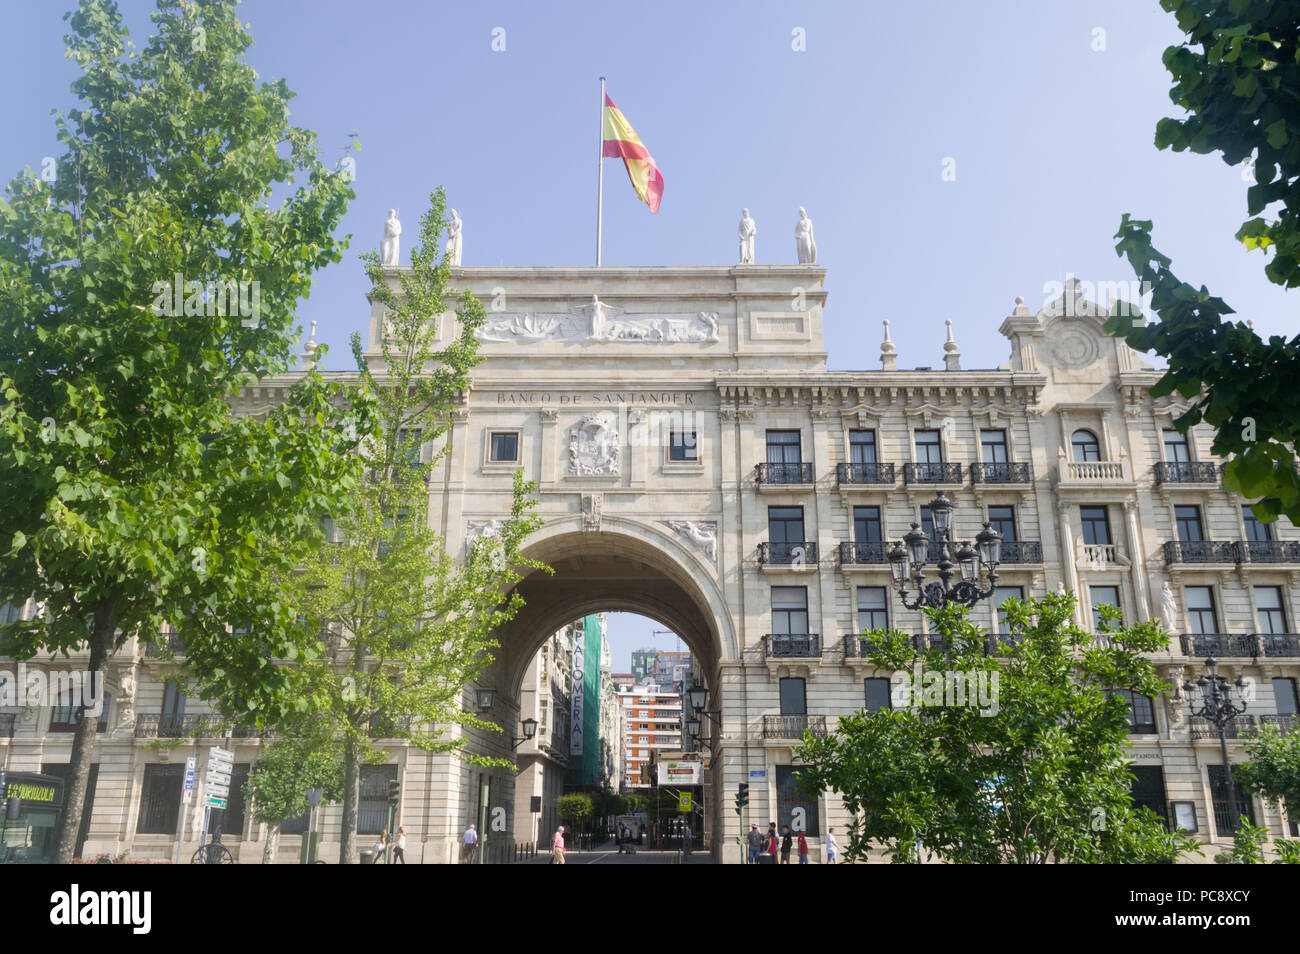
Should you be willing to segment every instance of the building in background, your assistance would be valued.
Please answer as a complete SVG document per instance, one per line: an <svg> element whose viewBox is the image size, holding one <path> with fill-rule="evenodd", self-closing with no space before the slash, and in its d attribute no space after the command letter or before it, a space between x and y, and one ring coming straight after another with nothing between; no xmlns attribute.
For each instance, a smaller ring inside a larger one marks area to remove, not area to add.
<svg viewBox="0 0 1300 954"><path fill-rule="evenodd" d="M558 824L557 801L563 792L570 756L572 674L571 670L573 631L578 624L570 624L550 637L537 652L526 669L520 692L520 720L536 718L538 725L535 737L521 743L517 751L519 770L516 780L514 806L516 837L521 841L545 840Z"/></svg>
<svg viewBox="0 0 1300 954"><path fill-rule="evenodd" d="M600 709L601 705L601 663L606 650L606 617L603 613L584 617L569 626L572 660L571 666L573 685L571 700L571 725L567 785L578 788L602 787L606 777L603 767Z"/></svg>
<svg viewBox="0 0 1300 954"><path fill-rule="evenodd" d="M631 655L631 661L632 677L635 683L642 684L650 682L652 678L652 672L659 650L652 648L645 648L638 650L634 650Z"/></svg>
<svg viewBox="0 0 1300 954"><path fill-rule="evenodd" d="M679 752L682 747L682 696L671 688L652 683L621 688L618 695L623 717L623 762L622 773L625 789L650 788L649 769L652 751L666 751Z"/></svg>
<svg viewBox="0 0 1300 954"><path fill-rule="evenodd" d="M603 787L615 791L619 790L621 778L622 738L622 721L616 686L612 671L612 655L607 637L603 634L601 647L599 725L601 783Z"/></svg>
<svg viewBox="0 0 1300 954"><path fill-rule="evenodd" d="M672 687L679 693L684 692L689 686L692 669L691 653L687 651L678 651L666 652L662 651L657 654L652 665L650 681L662 687Z"/></svg>

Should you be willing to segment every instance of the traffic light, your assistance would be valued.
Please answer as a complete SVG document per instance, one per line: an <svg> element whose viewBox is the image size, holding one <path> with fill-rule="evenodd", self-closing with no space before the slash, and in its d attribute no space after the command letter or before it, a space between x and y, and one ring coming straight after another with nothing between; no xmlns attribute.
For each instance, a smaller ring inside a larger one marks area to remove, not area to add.
<svg viewBox="0 0 1300 954"><path fill-rule="evenodd" d="M743 808L748 804L748 791L749 787L748 783L739 783L738 790L735 800L736 811L739 815L743 812Z"/></svg>
<svg viewBox="0 0 1300 954"><path fill-rule="evenodd" d="M388 784L388 803L391 808L397 806L400 800L400 783L396 780L390 780Z"/></svg>

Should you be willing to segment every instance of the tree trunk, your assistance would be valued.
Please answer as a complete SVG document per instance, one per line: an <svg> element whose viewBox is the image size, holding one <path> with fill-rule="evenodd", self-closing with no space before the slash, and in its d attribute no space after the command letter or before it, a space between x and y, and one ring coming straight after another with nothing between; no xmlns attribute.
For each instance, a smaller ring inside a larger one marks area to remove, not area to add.
<svg viewBox="0 0 1300 954"><path fill-rule="evenodd" d="M58 864L71 864L74 858L86 800L88 777L93 755L98 718L86 716L84 703L77 708L77 724L73 740L65 799L65 809L57 840L56 859ZM102 674L106 660L113 646L120 597L99 601L95 606L93 629L89 643L88 676L93 680L96 674Z"/></svg>
<svg viewBox="0 0 1300 954"><path fill-rule="evenodd" d="M262 864L271 864L275 863L277 853L280 834L280 823L275 823L274 825L268 824L266 837L264 843Z"/></svg>
<svg viewBox="0 0 1300 954"><path fill-rule="evenodd" d="M361 752L357 742L350 738L345 741L344 752L345 774L340 841L340 864L350 864L359 861L356 848L356 834L358 815L360 769L361 765Z"/></svg>

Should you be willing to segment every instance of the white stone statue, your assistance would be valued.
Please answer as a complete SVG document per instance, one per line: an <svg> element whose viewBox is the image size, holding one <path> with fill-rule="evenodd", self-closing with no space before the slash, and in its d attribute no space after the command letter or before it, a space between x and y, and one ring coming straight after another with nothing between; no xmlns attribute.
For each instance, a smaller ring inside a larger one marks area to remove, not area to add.
<svg viewBox="0 0 1300 954"><path fill-rule="evenodd" d="M740 259L739 264L754 264L756 225L747 208L742 210L742 218L739 225L739 239Z"/></svg>
<svg viewBox="0 0 1300 954"><path fill-rule="evenodd" d="M1169 581L1165 581L1162 585L1161 594L1161 609L1162 621L1166 631L1173 633L1177 632L1177 617L1178 613L1176 599Z"/></svg>
<svg viewBox="0 0 1300 954"><path fill-rule="evenodd" d="M679 521L671 520L664 522L668 527L687 539L706 556L710 563L717 565L717 521Z"/></svg>
<svg viewBox="0 0 1300 954"><path fill-rule="evenodd" d="M817 251L813 231L813 224L804 207L798 209L800 218L795 229L797 260L799 264L816 264L817 258Z"/></svg>
<svg viewBox="0 0 1300 954"><path fill-rule="evenodd" d="M400 242L401 226L394 209L390 209L385 225L383 237L381 241L381 261L384 266L399 266L400 254Z"/></svg>
<svg viewBox="0 0 1300 954"><path fill-rule="evenodd" d="M593 293L590 306L591 313L590 318L590 338L594 340L601 340L605 337L608 320L607 307L599 300L597 295Z"/></svg>
<svg viewBox="0 0 1300 954"><path fill-rule="evenodd" d="M451 220L448 227L448 238L446 249L452 266L460 267L462 263L462 221L456 209L451 209Z"/></svg>

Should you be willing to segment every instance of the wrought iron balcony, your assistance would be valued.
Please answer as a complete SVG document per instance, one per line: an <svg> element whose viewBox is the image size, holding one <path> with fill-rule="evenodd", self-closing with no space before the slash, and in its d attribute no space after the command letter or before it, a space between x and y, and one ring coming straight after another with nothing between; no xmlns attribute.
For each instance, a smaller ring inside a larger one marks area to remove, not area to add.
<svg viewBox="0 0 1300 954"><path fill-rule="evenodd" d="M177 635L173 633L169 633L164 636L160 636L160 640L164 640L167 647L174 656L183 656L186 652ZM158 642L150 642L146 647L146 657L155 658L161 657L162 653Z"/></svg>
<svg viewBox="0 0 1300 954"><path fill-rule="evenodd" d="M823 737L827 736L826 719L825 715L808 715L763 715L762 735L763 739L797 739L802 737L805 731L810 731L815 737Z"/></svg>
<svg viewBox="0 0 1300 954"><path fill-rule="evenodd" d="M837 464L836 474L838 485L864 485L878 484L893 485L895 481L895 466L892 462L886 463L854 463L842 462Z"/></svg>
<svg viewBox="0 0 1300 954"><path fill-rule="evenodd" d="M1277 730L1279 734L1286 735L1300 727L1300 717L1293 714L1273 714L1258 716L1259 729L1270 725Z"/></svg>
<svg viewBox="0 0 1300 954"><path fill-rule="evenodd" d="M1236 543L1229 541L1167 541L1162 545L1166 564L1179 563L1238 563L1238 549Z"/></svg>
<svg viewBox="0 0 1300 954"><path fill-rule="evenodd" d="M1032 469L1030 463L1021 463L1004 462L1000 463L974 463L970 465L972 483L1001 484L1027 484L1032 482Z"/></svg>
<svg viewBox="0 0 1300 954"><path fill-rule="evenodd" d="M758 562L763 565L798 566L818 564L818 544L814 541L796 541L780 543L758 543Z"/></svg>
<svg viewBox="0 0 1300 954"><path fill-rule="evenodd" d="M1000 547L1000 556L1001 564L1039 564L1043 562L1041 541L1013 541L1009 542L1004 540Z"/></svg>
<svg viewBox="0 0 1300 954"><path fill-rule="evenodd" d="M1224 736L1229 739L1248 738L1257 735L1258 729L1255 716L1251 715L1239 715L1224 726ZM1219 739L1219 729L1208 720L1202 717L1193 716L1190 720L1189 734L1191 739Z"/></svg>
<svg viewBox="0 0 1300 954"><path fill-rule="evenodd" d="M888 544L881 541L872 542L840 542L839 547L839 564L844 565L869 565L873 564L888 565L888 559L887 554Z"/></svg>
<svg viewBox="0 0 1300 954"><path fill-rule="evenodd" d="M1267 541L1240 541L1236 544L1239 562L1266 563L1300 563L1300 542L1269 540Z"/></svg>
<svg viewBox="0 0 1300 954"><path fill-rule="evenodd" d="M794 463L760 463L756 465L756 482L760 485L804 485L813 483L813 466L811 462L796 462Z"/></svg>
<svg viewBox="0 0 1300 954"><path fill-rule="evenodd" d="M1222 657L1256 657L1258 653L1258 641L1254 635L1218 634L1190 634L1181 636L1183 655L1199 657L1209 656Z"/></svg>
<svg viewBox="0 0 1300 954"><path fill-rule="evenodd" d="M948 651L949 647L948 640L936 635L924 636L926 635L916 635L912 637L912 644L914 649L919 652L924 652L927 648L927 639L928 641L928 648L932 648L944 652Z"/></svg>
<svg viewBox="0 0 1300 954"><path fill-rule="evenodd" d="M1260 634L1259 638L1262 642L1265 656L1274 657L1283 656L1300 657L1300 635L1290 634Z"/></svg>
<svg viewBox="0 0 1300 954"><path fill-rule="evenodd" d="M1218 483L1220 468L1215 462L1157 462L1154 466L1156 484L1181 483Z"/></svg>
<svg viewBox="0 0 1300 954"><path fill-rule="evenodd" d="M770 658L813 658L820 657L822 653L820 634L766 634L763 638L765 655Z"/></svg>
<svg viewBox="0 0 1300 954"><path fill-rule="evenodd" d="M878 648L876 640L859 634L845 634L843 638L843 654L845 658L867 658L868 653Z"/></svg>
<svg viewBox="0 0 1300 954"><path fill-rule="evenodd" d="M947 484L961 484L963 480L962 473L962 465L958 463L910 463L903 464L903 478L905 484L924 483Z"/></svg>
<svg viewBox="0 0 1300 954"><path fill-rule="evenodd" d="M208 714L168 714L151 713L137 715L134 738L187 738L200 736L209 723L215 724L219 721L218 717Z"/></svg>

